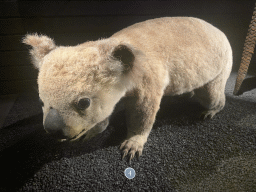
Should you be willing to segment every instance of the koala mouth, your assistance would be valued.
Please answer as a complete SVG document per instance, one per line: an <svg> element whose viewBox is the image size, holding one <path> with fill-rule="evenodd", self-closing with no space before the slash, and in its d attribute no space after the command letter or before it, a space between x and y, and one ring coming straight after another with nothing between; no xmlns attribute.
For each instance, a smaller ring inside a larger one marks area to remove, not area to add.
<svg viewBox="0 0 256 192"><path fill-rule="evenodd" d="M70 139L61 139L58 141L63 142L72 141L70 142L77 140L81 137L84 136L86 136L85 132L86 133L87 132L84 128L79 134L75 136Z"/></svg>
<svg viewBox="0 0 256 192"><path fill-rule="evenodd" d="M85 142L85 140L89 140L96 135L103 132L107 127L109 123L109 118L106 118L106 119L95 125L95 126L88 130L87 129L83 129L80 133L73 137L69 139L62 139L60 140L61 142L72 141L70 142L80 140L82 138Z"/></svg>
<svg viewBox="0 0 256 192"><path fill-rule="evenodd" d="M86 134L87 130L83 129L79 134L69 140L70 141L74 141L79 139L80 137L85 136L86 136Z"/></svg>
<svg viewBox="0 0 256 192"><path fill-rule="evenodd" d="M84 128L80 133L70 139L63 139L59 140L62 142L71 141L75 141L79 139L80 137L85 136L87 135L85 133L87 132Z"/></svg>

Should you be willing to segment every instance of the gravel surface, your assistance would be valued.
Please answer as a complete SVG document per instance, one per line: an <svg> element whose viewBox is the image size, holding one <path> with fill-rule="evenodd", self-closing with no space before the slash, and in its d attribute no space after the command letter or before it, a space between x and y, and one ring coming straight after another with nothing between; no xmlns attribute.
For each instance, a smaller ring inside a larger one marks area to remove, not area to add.
<svg viewBox="0 0 256 192"><path fill-rule="evenodd" d="M128 161L121 161L121 155L118 149L119 145L125 137L126 131L124 115L124 111L117 112L113 115L110 125L106 131L86 143L75 143L71 145L56 142L44 132L42 124L42 112L36 95L30 94L23 94L17 99L6 120L4 126L0 131L0 156L2 168L1 173L3 177L1 180L0 191L240 191L255 191L256 187L256 95L255 82L252 77L245 81L246 92L238 97L232 95L235 81L235 74L232 74L228 82L226 90L226 107L212 119L203 121L198 118L203 108L192 98L182 97L164 98L153 129L146 144L142 155L139 160L135 159L129 166ZM124 170L131 166L136 172L135 178L130 180L125 177Z"/></svg>

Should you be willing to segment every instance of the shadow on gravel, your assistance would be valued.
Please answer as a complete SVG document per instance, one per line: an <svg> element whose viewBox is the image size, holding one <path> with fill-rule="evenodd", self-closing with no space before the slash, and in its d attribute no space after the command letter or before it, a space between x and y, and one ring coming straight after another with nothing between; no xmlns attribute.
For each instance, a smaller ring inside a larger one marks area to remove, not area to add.
<svg viewBox="0 0 256 192"><path fill-rule="evenodd" d="M250 91L254 89L256 89L256 77L249 77L251 78L244 79L243 83L242 84L240 89L237 94L238 96L241 95L246 92Z"/></svg>
<svg viewBox="0 0 256 192"><path fill-rule="evenodd" d="M42 114L21 120L11 125L0 130L1 146L0 156L1 164L4 169L1 170L1 174L4 175L1 182L0 191L13 191L18 189L44 165L50 162L59 160L64 157L68 158L82 155L87 153L91 153L99 149L106 148L104 147L119 145L125 137L126 131L125 126L119 127L124 124L124 112L118 112L120 113L115 115L114 119L118 119L119 123L111 120L108 128L104 132L87 142L81 143L62 143L58 142L45 133L42 123ZM12 135L11 140L8 140L8 135Z"/></svg>

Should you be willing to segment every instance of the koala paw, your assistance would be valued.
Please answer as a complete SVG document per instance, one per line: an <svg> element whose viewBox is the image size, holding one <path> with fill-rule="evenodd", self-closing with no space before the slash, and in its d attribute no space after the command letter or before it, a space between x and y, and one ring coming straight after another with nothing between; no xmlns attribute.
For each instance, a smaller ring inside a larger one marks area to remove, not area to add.
<svg viewBox="0 0 256 192"><path fill-rule="evenodd" d="M211 119L212 119L214 115L219 111L216 110L209 110L202 112L200 116L200 120L201 119L205 120L206 118Z"/></svg>
<svg viewBox="0 0 256 192"><path fill-rule="evenodd" d="M125 156L129 155L129 163L131 163L131 161L134 157L136 153L137 158L138 158L142 155L143 147L146 141L146 139L142 136L140 136L136 135L123 142L120 147L120 150L122 150L122 161L125 157Z"/></svg>

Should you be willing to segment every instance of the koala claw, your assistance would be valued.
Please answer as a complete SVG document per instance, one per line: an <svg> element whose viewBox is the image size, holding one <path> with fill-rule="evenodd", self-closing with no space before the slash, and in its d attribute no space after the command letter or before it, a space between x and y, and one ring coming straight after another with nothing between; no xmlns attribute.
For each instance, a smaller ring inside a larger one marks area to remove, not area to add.
<svg viewBox="0 0 256 192"><path fill-rule="evenodd" d="M129 164L131 164L131 161L134 157L134 153L131 153L129 159Z"/></svg>
<svg viewBox="0 0 256 192"><path fill-rule="evenodd" d="M122 154L122 161L128 153L128 151L123 151Z"/></svg>
<svg viewBox="0 0 256 192"><path fill-rule="evenodd" d="M216 114L215 110L211 110L207 111L202 112L201 116L200 114L200 119L203 119L204 120L208 118L208 119L212 119L215 114Z"/></svg>

